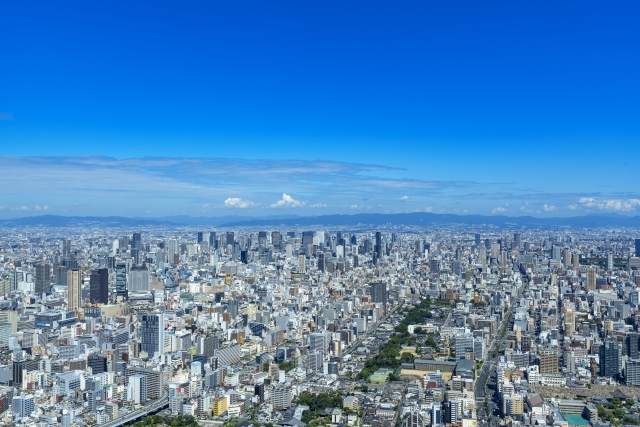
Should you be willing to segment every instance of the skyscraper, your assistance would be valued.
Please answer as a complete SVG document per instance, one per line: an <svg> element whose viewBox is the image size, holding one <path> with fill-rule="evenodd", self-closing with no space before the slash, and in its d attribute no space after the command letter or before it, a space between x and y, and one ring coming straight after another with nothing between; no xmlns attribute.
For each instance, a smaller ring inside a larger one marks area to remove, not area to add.
<svg viewBox="0 0 640 427"><path fill-rule="evenodd" d="M68 297L67 302L69 310L74 310L82 306L82 272L78 269L72 269L68 271L67 286L67 295Z"/></svg>
<svg viewBox="0 0 640 427"><path fill-rule="evenodd" d="M140 331L141 351L146 351L150 357L156 353L163 354L164 352L164 313L157 313L155 314L146 314L141 316L140 327Z"/></svg>
<svg viewBox="0 0 640 427"><path fill-rule="evenodd" d="M132 249L137 249L140 251L144 250L143 249L143 245L141 235L140 233L133 233L132 240Z"/></svg>
<svg viewBox="0 0 640 427"><path fill-rule="evenodd" d="M370 290L372 302L377 303L383 303L385 314L387 310L387 300L388 302L386 284L382 282L377 282L379 283L374 283L370 285Z"/></svg>
<svg viewBox="0 0 640 427"><path fill-rule="evenodd" d="M167 243L168 258L168 262L171 264L177 264L179 260L179 249L178 240L176 239L169 239Z"/></svg>
<svg viewBox="0 0 640 427"><path fill-rule="evenodd" d="M138 292L145 293L150 292L150 280L149 271L146 265L142 264L131 267L129 274L129 281L128 292Z"/></svg>
<svg viewBox="0 0 640 427"><path fill-rule="evenodd" d="M636 257L640 257L640 238L636 238L638 239L635 239L635 255Z"/></svg>
<svg viewBox="0 0 640 427"><path fill-rule="evenodd" d="M618 378L622 370L622 350L619 343L611 340L606 340L600 348L600 375L606 377Z"/></svg>
<svg viewBox="0 0 640 427"><path fill-rule="evenodd" d="M203 235L204 237L204 233L202 232L198 232L197 235L197 243L199 244L203 242L204 240Z"/></svg>
<svg viewBox="0 0 640 427"><path fill-rule="evenodd" d="M71 253L71 241L67 239L62 241L63 245L62 253L63 257L69 258Z"/></svg>
<svg viewBox="0 0 640 427"><path fill-rule="evenodd" d="M126 298L128 294L127 283L127 279L126 264L122 263L118 263L116 266L116 290L117 296L121 296Z"/></svg>
<svg viewBox="0 0 640 427"><path fill-rule="evenodd" d="M49 263L44 262L36 265L36 274L35 289L35 293L39 294L48 293L50 289L51 282L50 284L51 267Z"/></svg>
<svg viewBox="0 0 640 427"><path fill-rule="evenodd" d="M592 266L587 269L587 273L586 290L589 291L595 291L596 287L596 268Z"/></svg>
<svg viewBox="0 0 640 427"><path fill-rule="evenodd" d="M108 302L108 276L109 276L107 268L101 268L91 272L90 279L90 302L96 304L94 303L107 304Z"/></svg>

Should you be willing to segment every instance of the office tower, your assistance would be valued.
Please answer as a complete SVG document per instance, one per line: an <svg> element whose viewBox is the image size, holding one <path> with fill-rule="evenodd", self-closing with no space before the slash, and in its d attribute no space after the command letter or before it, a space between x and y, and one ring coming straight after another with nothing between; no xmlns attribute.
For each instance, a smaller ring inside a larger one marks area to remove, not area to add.
<svg viewBox="0 0 640 427"><path fill-rule="evenodd" d="M126 264L122 263L118 263L116 266L116 292L117 296L121 296L127 298L128 294L127 283L127 279Z"/></svg>
<svg viewBox="0 0 640 427"><path fill-rule="evenodd" d="M638 238L636 239L635 240L635 255L636 257L640 257L640 239Z"/></svg>
<svg viewBox="0 0 640 427"><path fill-rule="evenodd" d="M90 279L90 302L94 304L98 303L103 304L108 304L108 278L109 276L107 268L101 268L91 272Z"/></svg>
<svg viewBox="0 0 640 427"><path fill-rule="evenodd" d="M275 248L280 248L281 250L281 236L280 232L276 231L273 231L271 234L271 238L272 244L274 247Z"/></svg>
<svg viewBox="0 0 640 427"><path fill-rule="evenodd" d="M218 244L217 243L217 237L216 232L210 232L209 235L209 245L211 249L217 249Z"/></svg>
<svg viewBox="0 0 640 427"><path fill-rule="evenodd" d="M640 333L629 333L626 337L627 353L629 358L638 359L640 358ZM589 324L585 322L587 329Z"/></svg>
<svg viewBox="0 0 640 427"><path fill-rule="evenodd" d="M607 257L607 269L608 271L612 271L614 267L614 260L613 253L609 253Z"/></svg>
<svg viewBox="0 0 640 427"><path fill-rule="evenodd" d="M232 319L236 318L238 314L238 304L236 300L234 299L230 299L227 304L227 311L230 315Z"/></svg>
<svg viewBox="0 0 640 427"><path fill-rule="evenodd" d="M229 246L230 244L232 247L235 241L234 232L227 232L226 235L226 245Z"/></svg>
<svg viewBox="0 0 640 427"><path fill-rule="evenodd" d="M141 263L141 257L142 257L140 249L132 248L130 252L131 253L131 257L134 265L137 265Z"/></svg>
<svg viewBox="0 0 640 427"><path fill-rule="evenodd" d="M303 273L307 272L306 271L306 256L304 255L299 255L298 258L298 272Z"/></svg>
<svg viewBox="0 0 640 427"><path fill-rule="evenodd" d="M146 265L142 264L131 267L129 274L129 282L128 293L146 293L150 292L150 280L149 271Z"/></svg>
<svg viewBox="0 0 640 427"><path fill-rule="evenodd" d="M556 261L560 261L562 256L562 252L563 248L559 246L555 245L552 248L552 259Z"/></svg>
<svg viewBox="0 0 640 427"><path fill-rule="evenodd" d="M440 426L442 422L442 417L441 406L440 402L433 402L432 407L432 426Z"/></svg>
<svg viewBox="0 0 640 427"><path fill-rule="evenodd" d="M129 393L128 400L132 401L137 404L144 403L147 399L147 377L141 374L137 374L129 376Z"/></svg>
<svg viewBox="0 0 640 427"><path fill-rule="evenodd" d="M21 385L23 380L23 371L25 370L26 362L25 360L20 360L16 361L13 361L12 372L13 382L14 386L17 385Z"/></svg>
<svg viewBox="0 0 640 427"><path fill-rule="evenodd" d="M164 313L157 313L155 314L148 314L142 315L140 325L140 331L141 351L147 352L150 357L156 353L163 354L164 352Z"/></svg>
<svg viewBox="0 0 640 427"><path fill-rule="evenodd" d="M475 239L474 241L476 246L480 246L481 242L481 235L479 234L475 234Z"/></svg>
<svg viewBox="0 0 640 427"><path fill-rule="evenodd" d="M49 263L44 262L36 265L36 274L35 289L35 293L39 294L50 293L50 284L51 267Z"/></svg>
<svg viewBox="0 0 640 427"><path fill-rule="evenodd" d="M618 378L622 370L622 350L619 343L611 340L607 340L600 346L600 375L606 377Z"/></svg>
<svg viewBox="0 0 640 427"><path fill-rule="evenodd" d="M318 270L324 272L325 270L325 265L324 254L320 252L317 255L317 266Z"/></svg>
<svg viewBox="0 0 640 427"><path fill-rule="evenodd" d="M261 403L263 403L265 398L265 387L263 381L262 383L256 384L254 387L254 394L259 397L260 404Z"/></svg>
<svg viewBox="0 0 640 427"><path fill-rule="evenodd" d="M87 361L87 366L92 369L92 374L95 375L100 373L107 372L107 356L100 354L98 354L88 356Z"/></svg>
<svg viewBox="0 0 640 427"><path fill-rule="evenodd" d="M386 284L382 282L377 282L379 283L374 283L370 285L370 290L372 302L377 303L381 303L383 304L385 315L387 310L387 300L388 302Z"/></svg>
<svg viewBox="0 0 640 427"><path fill-rule="evenodd" d="M568 308L565 312L565 322L564 326L565 336L570 336L574 333L575 327L575 318L576 314L573 310L569 309Z"/></svg>
<svg viewBox="0 0 640 427"><path fill-rule="evenodd" d="M18 396L14 396L12 400L12 411L16 418L24 418L30 415L35 410L34 403L34 396L28 393L24 392Z"/></svg>
<svg viewBox="0 0 640 427"><path fill-rule="evenodd" d="M67 282L67 301L68 309L73 310L77 309L82 307L82 272L78 269L72 269L68 271Z"/></svg>
<svg viewBox="0 0 640 427"><path fill-rule="evenodd" d="M179 263L179 247L178 240L176 239L170 239L167 241L168 261L169 263L174 265Z"/></svg>
<svg viewBox="0 0 640 427"><path fill-rule="evenodd" d="M144 250L143 249L143 245L141 235L140 233L133 233L132 239L132 243L131 245L132 249L136 249L140 251Z"/></svg>
<svg viewBox="0 0 640 427"><path fill-rule="evenodd" d="M203 242L204 240L204 233L202 232L198 232L197 235L197 243L199 244Z"/></svg>
<svg viewBox="0 0 640 427"><path fill-rule="evenodd" d="M539 357L540 361L540 373L545 374L558 375L558 370L559 366L558 359L558 354L556 351L546 350L541 353Z"/></svg>
<svg viewBox="0 0 640 427"><path fill-rule="evenodd" d="M68 258L71 256L71 241L69 240L63 240L62 243L63 243L62 256Z"/></svg>
<svg viewBox="0 0 640 427"><path fill-rule="evenodd" d="M569 248L565 248L563 254L563 264L565 269L567 269L571 266L572 258L571 251Z"/></svg>
<svg viewBox="0 0 640 427"><path fill-rule="evenodd" d="M587 273L586 290L589 291L595 291L596 287L596 268L592 266L591 266L587 269Z"/></svg>
<svg viewBox="0 0 640 427"><path fill-rule="evenodd" d="M518 250L520 250L522 246L520 245L522 244L521 239L521 233L518 232L514 233L513 249Z"/></svg>
<svg viewBox="0 0 640 427"><path fill-rule="evenodd" d="M455 345L456 345L455 349L456 351L455 356L456 360L466 359L467 352L468 353L474 354L474 337L470 334L468 335L463 335L455 337Z"/></svg>
<svg viewBox="0 0 640 427"><path fill-rule="evenodd" d="M67 267L63 266L57 266L56 269L56 284L59 286L67 286L67 277L68 271Z"/></svg>
<svg viewBox="0 0 640 427"><path fill-rule="evenodd" d="M640 359L630 357L626 362L625 367L625 380L628 385L633 385L637 386L640 385Z"/></svg>

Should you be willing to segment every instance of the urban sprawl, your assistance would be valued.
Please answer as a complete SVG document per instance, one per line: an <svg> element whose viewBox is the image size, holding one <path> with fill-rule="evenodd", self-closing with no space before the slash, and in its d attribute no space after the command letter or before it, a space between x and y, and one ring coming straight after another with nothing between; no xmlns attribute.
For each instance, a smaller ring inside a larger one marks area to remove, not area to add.
<svg viewBox="0 0 640 427"><path fill-rule="evenodd" d="M449 226L422 228L387 225L379 228L360 226L342 232L323 228L258 231L250 228L205 231L184 227L141 227L137 230L114 227L0 229L0 424L50 427L143 425L240 427L261 426L405 426L410 427L583 426L640 425L640 241L637 230L556 228L550 229Z"/></svg>

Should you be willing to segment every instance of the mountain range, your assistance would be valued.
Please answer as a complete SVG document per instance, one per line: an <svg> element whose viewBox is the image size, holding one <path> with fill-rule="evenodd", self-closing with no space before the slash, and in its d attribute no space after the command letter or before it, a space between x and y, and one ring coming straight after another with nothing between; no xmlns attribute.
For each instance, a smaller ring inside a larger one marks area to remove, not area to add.
<svg viewBox="0 0 640 427"><path fill-rule="evenodd" d="M264 217L234 216L205 217L179 216L172 216L153 218L146 218L111 216L106 217L90 216L62 216L52 215L34 216L0 220L0 226L9 227L25 227L34 226L57 227L94 226L116 227L129 226L206 226L229 227L291 226L344 226L348 227L365 226L401 225L410 226L428 226L452 224L539 227L565 227L584 228L607 227L640 227L640 216L627 216L616 214L594 214L572 217L539 218L530 216L519 216L515 217L503 216L463 215L427 213L398 213L394 214L360 213L361 214L343 215L301 216L287 215Z"/></svg>

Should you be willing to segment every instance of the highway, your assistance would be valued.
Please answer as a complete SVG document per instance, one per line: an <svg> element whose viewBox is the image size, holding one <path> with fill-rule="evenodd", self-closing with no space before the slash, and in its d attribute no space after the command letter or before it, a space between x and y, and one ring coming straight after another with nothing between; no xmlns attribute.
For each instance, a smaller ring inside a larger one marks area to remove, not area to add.
<svg viewBox="0 0 640 427"><path fill-rule="evenodd" d="M168 389L164 387L163 395L158 399L149 405L135 411L126 414L113 420L103 424L99 427L117 427L129 424L146 417L154 414L164 408L168 406Z"/></svg>

